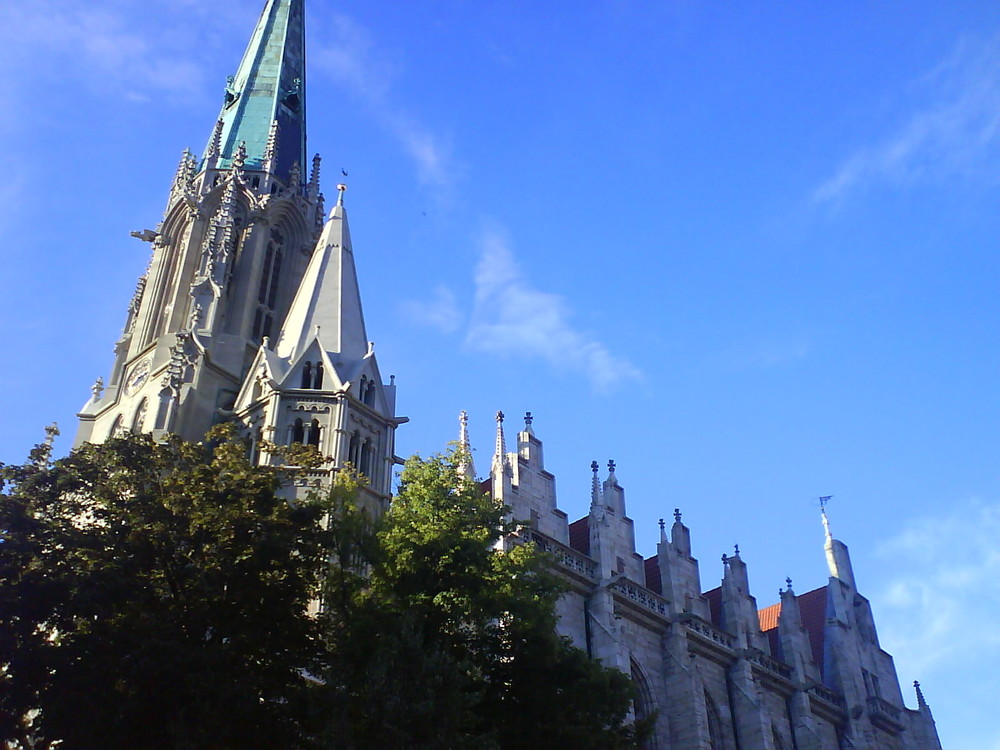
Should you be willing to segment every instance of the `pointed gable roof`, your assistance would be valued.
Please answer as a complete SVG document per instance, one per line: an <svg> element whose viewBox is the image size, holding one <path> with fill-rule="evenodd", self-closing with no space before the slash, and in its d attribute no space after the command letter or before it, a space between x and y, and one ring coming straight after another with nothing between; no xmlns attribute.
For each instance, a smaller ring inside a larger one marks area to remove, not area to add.
<svg viewBox="0 0 1000 750"><path fill-rule="evenodd" d="M205 155L206 160L215 148L219 149L217 167L230 167L241 142L246 144L245 169L262 169L273 125L276 121L274 172L282 177L287 177L294 163L306 164L305 91L305 49L304 0L267 0L236 74L228 83L219 119L221 126L210 140Z"/></svg>
<svg viewBox="0 0 1000 750"><path fill-rule="evenodd" d="M278 356L288 359L298 358L314 337L319 326L318 337L326 351L344 363L361 361L368 354L369 349L346 214L341 197L331 213L297 291L279 335L275 349ZM352 373L343 379L350 379Z"/></svg>
<svg viewBox="0 0 1000 750"><path fill-rule="evenodd" d="M658 555L654 555L644 560L645 584L647 588L657 593L662 595L662 585L661 572L659 566L659 559Z"/></svg>
<svg viewBox="0 0 1000 750"><path fill-rule="evenodd" d="M827 606L827 587L824 586L796 596L800 612L802 625L808 635L813 661L822 672L824 665L824 649ZM758 611L758 616L762 633L768 637L772 647L772 653L777 653L776 649L778 641L778 624L782 607L780 602Z"/></svg>
<svg viewBox="0 0 1000 750"><path fill-rule="evenodd" d="M589 516L585 516L570 524L569 525L569 541L572 548L589 556L590 550Z"/></svg>

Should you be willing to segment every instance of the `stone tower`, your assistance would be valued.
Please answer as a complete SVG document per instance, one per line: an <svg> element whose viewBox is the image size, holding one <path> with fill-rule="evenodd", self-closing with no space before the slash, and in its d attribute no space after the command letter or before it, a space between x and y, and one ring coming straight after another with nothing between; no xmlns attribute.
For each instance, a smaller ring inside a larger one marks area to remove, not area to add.
<svg viewBox="0 0 1000 750"><path fill-rule="evenodd" d="M306 176L305 61L304 0L267 0L235 76L228 78L219 115L201 159L185 150L171 186L164 215L158 229L132 233L152 245L151 259L129 305L107 385L99 379L80 414L76 444L101 441L127 430L199 440L214 423L229 419L242 421L249 436L281 443L312 443L330 458L327 470L351 463L370 477L373 496L387 499L394 453L394 387L382 382L365 329L343 197L345 186L338 186L339 200L327 218L320 189L320 157L316 155ZM263 463L274 459L265 452L256 451Z"/></svg>

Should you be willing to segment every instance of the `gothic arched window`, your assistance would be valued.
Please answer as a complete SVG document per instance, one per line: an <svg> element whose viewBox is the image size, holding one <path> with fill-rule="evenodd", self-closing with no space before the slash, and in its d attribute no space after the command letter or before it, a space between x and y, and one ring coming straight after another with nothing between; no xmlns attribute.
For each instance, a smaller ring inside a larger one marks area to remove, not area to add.
<svg viewBox="0 0 1000 750"><path fill-rule="evenodd" d="M711 750L724 750L722 728L720 716L717 706L706 689L704 696L705 701L710 743Z"/></svg>
<svg viewBox="0 0 1000 750"><path fill-rule="evenodd" d="M258 304L254 319L252 335L253 339L259 341L271 335L271 330L277 306L280 274L284 255L284 237L274 229L271 238L267 244L261 271L257 299Z"/></svg>
<svg viewBox="0 0 1000 750"><path fill-rule="evenodd" d="M630 676L636 688L633 706L636 722L640 721L651 715L655 710L655 702L647 679L635 659L630 659ZM641 750L656 750L655 738L651 738L641 745Z"/></svg>
<svg viewBox="0 0 1000 750"><path fill-rule="evenodd" d="M283 244L272 240L268 242L258 290L258 303L273 311L276 305L279 279L283 257Z"/></svg>
<svg viewBox="0 0 1000 750"><path fill-rule="evenodd" d="M361 442L359 433L356 430L352 435L349 445L348 460L356 469L360 462L360 454L359 456Z"/></svg>
<svg viewBox="0 0 1000 750"><path fill-rule="evenodd" d="M312 364L310 361L306 361L302 373L301 384L300 388L307 389L312 387Z"/></svg>
<svg viewBox="0 0 1000 750"><path fill-rule="evenodd" d="M321 361L317 361L315 368L312 388L318 389L322 389L323 383L323 366Z"/></svg>
<svg viewBox="0 0 1000 750"><path fill-rule="evenodd" d="M114 438L122 436L124 433L124 424L122 415L118 414L113 422L109 432L109 438Z"/></svg>
<svg viewBox="0 0 1000 750"><path fill-rule="evenodd" d="M313 419L309 426L308 444L320 448L320 426L317 419Z"/></svg>
<svg viewBox="0 0 1000 750"><path fill-rule="evenodd" d="M771 728L772 730L773 746L775 750L785 750L785 745L781 735L778 731L776 727L772 722Z"/></svg>
<svg viewBox="0 0 1000 750"><path fill-rule="evenodd" d="M136 410L133 419L131 427L131 432L135 433L139 433L143 431L144 424L147 410L148 402L147 398L143 398Z"/></svg>
<svg viewBox="0 0 1000 750"><path fill-rule="evenodd" d="M304 427L302 418L297 418L293 424L291 438L291 443L304 443Z"/></svg>
<svg viewBox="0 0 1000 750"><path fill-rule="evenodd" d="M371 455L372 449L370 440L365 440L361 448L359 471L365 476L370 478L371 462Z"/></svg>

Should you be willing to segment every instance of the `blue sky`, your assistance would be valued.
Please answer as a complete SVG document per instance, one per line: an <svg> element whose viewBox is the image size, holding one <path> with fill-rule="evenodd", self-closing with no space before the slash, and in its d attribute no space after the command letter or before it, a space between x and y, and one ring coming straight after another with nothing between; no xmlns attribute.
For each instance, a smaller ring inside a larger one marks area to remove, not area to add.
<svg viewBox="0 0 1000 750"><path fill-rule="evenodd" d="M739 543L760 606L774 602L787 574L801 593L826 582L816 497L831 494L832 528L851 547L859 586L872 599L883 646L893 654L908 703L913 679L921 680L947 750L998 750L1000 731L988 717L1000 658L1000 545L1000 357L996 341L1000 323L1000 5L984 2L850 4L557 1L531 8L512 2L362 3L309 0L309 144L324 156L325 193L349 170L347 198L368 325L384 373L397 375L400 411L413 420L399 431L399 453L434 452L456 436L458 410L468 409L479 469L488 469L496 409L506 411L509 443L524 411L531 410L565 509L575 518L587 512L591 460L616 459L641 553L654 552L657 519L682 508L708 590L722 577L719 557ZM54 419L64 428L58 449L69 450L77 411L97 375L105 375L135 281L146 267L148 248L128 232L157 225L181 150L205 146L227 76L234 72L262 0L37 1L0 4L0 257L4 270L0 317L9 351L0 375L0 461L18 462Z"/></svg>

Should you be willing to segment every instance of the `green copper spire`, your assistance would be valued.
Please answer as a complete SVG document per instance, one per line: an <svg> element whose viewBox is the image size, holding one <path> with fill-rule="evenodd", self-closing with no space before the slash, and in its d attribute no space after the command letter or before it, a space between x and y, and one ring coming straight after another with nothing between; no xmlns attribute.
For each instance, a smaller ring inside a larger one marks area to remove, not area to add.
<svg viewBox="0 0 1000 750"><path fill-rule="evenodd" d="M286 180L294 163L305 164L306 151L305 104L305 57L304 0L267 0L236 74L229 79L218 125L206 148L205 161L216 159L215 167L229 167L242 141L246 144L245 171L263 170L269 166L272 173Z"/></svg>

